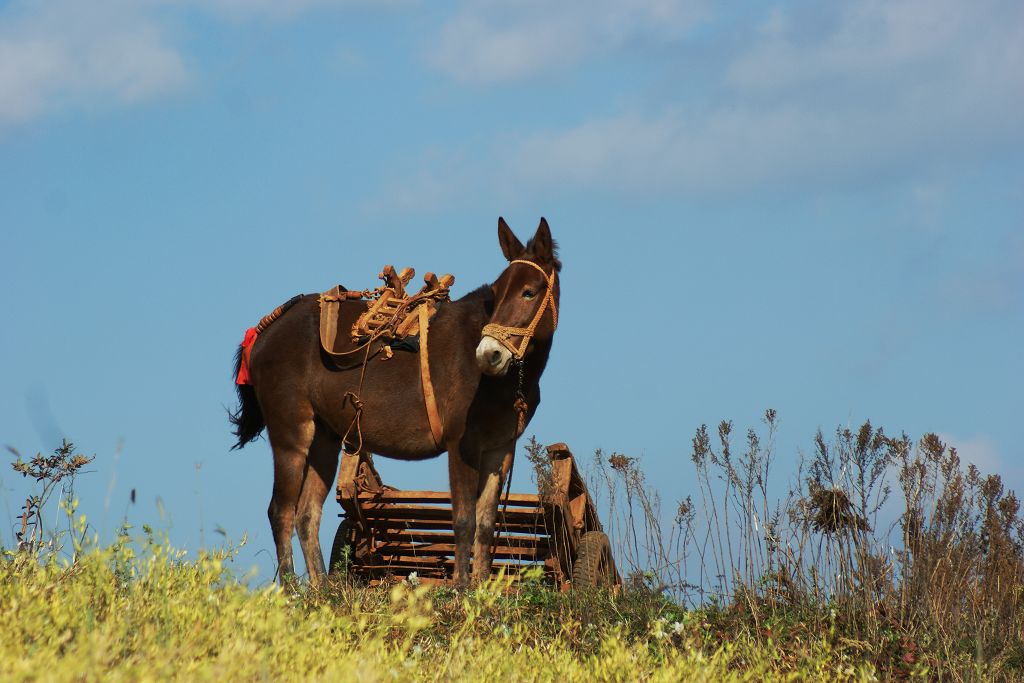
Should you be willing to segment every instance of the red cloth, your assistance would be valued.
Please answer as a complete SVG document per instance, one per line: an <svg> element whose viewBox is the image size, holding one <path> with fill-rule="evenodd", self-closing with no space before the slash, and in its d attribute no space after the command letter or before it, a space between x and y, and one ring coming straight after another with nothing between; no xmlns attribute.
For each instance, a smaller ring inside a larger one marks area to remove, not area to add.
<svg viewBox="0 0 1024 683"><path fill-rule="evenodd" d="M247 330L241 344L242 352L241 362L239 366L236 382L239 385L247 385L251 384L249 369L249 362L252 347L257 337L257 329L253 327Z"/></svg>

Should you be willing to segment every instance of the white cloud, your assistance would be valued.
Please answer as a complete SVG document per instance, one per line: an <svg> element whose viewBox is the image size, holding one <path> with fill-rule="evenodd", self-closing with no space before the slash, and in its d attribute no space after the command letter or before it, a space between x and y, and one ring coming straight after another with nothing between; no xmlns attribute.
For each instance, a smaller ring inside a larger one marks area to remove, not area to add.
<svg viewBox="0 0 1024 683"><path fill-rule="evenodd" d="M728 82L740 89L778 92L810 84L821 87L838 80L875 82L904 74L916 65L928 65L933 62L958 60L966 55L957 54L957 49L983 35L997 17L985 10L983 1L974 6L957 0L945 0L880 2L876 0L836 4L837 15L831 29L812 36L800 35L800 23L780 11L775 11L760 31L760 39L749 51L734 62L728 72Z"/></svg>
<svg viewBox="0 0 1024 683"><path fill-rule="evenodd" d="M351 0L137 0L42 0L12 3L0 10L0 127L25 122L65 106L79 106L97 103L132 103L172 93L186 86L192 77L183 52L168 27L173 25L174 11L194 10L233 20L282 20L322 6L354 4Z"/></svg>
<svg viewBox="0 0 1024 683"><path fill-rule="evenodd" d="M87 3L61 0L9 6L0 16L0 125L23 122L66 103L88 101L94 98L110 98L122 102L133 102L182 87L188 79L183 59L168 41L164 31L144 10L145 3L106 0Z"/></svg>
<svg viewBox="0 0 1024 683"><path fill-rule="evenodd" d="M583 180L613 185L666 185L698 191L750 186L801 177L874 173L934 161L953 162L975 150L1024 137L1019 123L1024 113L1024 5L907 0L881 3L872 0L849 4L833 30L816 37L797 40L778 27L760 33L758 41L730 62L713 103L698 109L668 106L657 117L629 115L584 123L572 130L539 135L527 141L534 168L548 166L572 178L581 176L572 167L581 160Z"/></svg>
<svg viewBox="0 0 1024 683"><path fill-rule="evenodd" d="M838 162L863 163L891 143L884 122L870 112L836 114L809 112L793 105L760 111L739 105L712 109L670 108L655 116L636 113L587 122L571 130L530 135L520 141L512 157L512 167L542 185L557 182L564 186L618 188L642 193L679 190L702 193L741 189L813 174L823 166ZM849 146L851 137L861 138L862 145Z"/></svg>
<svg viewBox="0 0 1024 683"><path fill-rule="evenodd" d="M997 148L1024 142L1024 12L1024 4L999 0L864 0L836 5L809 4L770 12L760 25L748 27L747 40L722 40L717 53L700 64L657 63L667 76L673 70L704 69L711 77L696 80L711 84L702 89L664 87L658 96L646 91L635 105L614 113L590 114L568 128L508 134L489 159L461 175L480 179L499 163L507 185L642 193L729 193L758 188L829 183L841 186L852 179L905 178L917 183L922 171L962 163ZM447 27L434 62L462 80L494 80L531 75L545 69L573 63L657 25L652 10L644 21L625 22L612 39L603 33L612 30L599 10L591 17L572 3L549 18L533 8L513 12L508 5L489 3L482 9L465 8ZM658 36L686 46L688 20L666 21ZM582 25L571 32L570 16ZM617 103L629 96L618 91Z"/></svg>
<svg viewBox="0 0 1024 683"><path fill-rule="evenodd" d="M635 41L671 41L680 39L697 23L704 3L697 0L568 0L554 3L537 0L488 0L464 3L460 10L445 23L437 43L428 53L428 61L439 70L462 82L488 83L515 80L575 64L587 57L608 52Z"/></svg>

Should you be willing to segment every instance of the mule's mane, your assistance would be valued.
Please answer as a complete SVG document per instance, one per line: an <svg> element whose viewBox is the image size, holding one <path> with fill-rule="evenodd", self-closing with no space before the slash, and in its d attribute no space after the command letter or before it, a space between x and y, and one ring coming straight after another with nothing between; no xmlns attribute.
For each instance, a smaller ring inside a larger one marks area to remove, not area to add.
<svg viewBox="0 0 1024 683"><path fill-rule="evenodd" d="M437 310L437 316L446 316L451 315L470 316L474 321L479 316L479 324L481 328L493 312L494 304L494 294L489 284L485 284L446 304L440 305Z"/></svg>
<svg viewBox="0 0 1024 683"><path fill-rule="evenodd" d="M494 294L490 284L484 284L476 289L471 291L458 299L456 301L470 303L476 300L482 300L485 304L489 303L493 304Z"/></svg>

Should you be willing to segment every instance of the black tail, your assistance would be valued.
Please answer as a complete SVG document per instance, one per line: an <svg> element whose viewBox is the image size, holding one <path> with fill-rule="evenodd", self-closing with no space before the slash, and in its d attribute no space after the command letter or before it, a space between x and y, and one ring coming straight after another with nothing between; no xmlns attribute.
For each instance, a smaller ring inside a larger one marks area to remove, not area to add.
<svg viewBox="0 0 1024 683"><path fill-rule="evenodd" d="M238 410L232 413L229 410L229 420L235 426L234 433L238 440L232 450L241 448L258 437L266 425L253 386L236 384L239 401ZM240 345L235 356L233 377L237 377L242 361L242 349Z"/></svg>

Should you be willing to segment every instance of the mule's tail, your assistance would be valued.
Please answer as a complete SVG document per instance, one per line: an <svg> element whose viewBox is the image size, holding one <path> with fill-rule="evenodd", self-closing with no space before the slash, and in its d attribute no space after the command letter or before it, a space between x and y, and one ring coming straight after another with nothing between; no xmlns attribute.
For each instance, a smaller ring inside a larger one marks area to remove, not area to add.
<svg viewBox="0 0 1024 683"><path fill-rule="evenodd" d="M237 442L232 450L241 448L258 437L265 426L265 421L257 399L254 387L250 384L236 384L239 401L238 411L229 412L229 419L235 428L233 433L237 438ZM233 377L237 377L243 360L243 347L239 346L235 356Z"/></svg>

